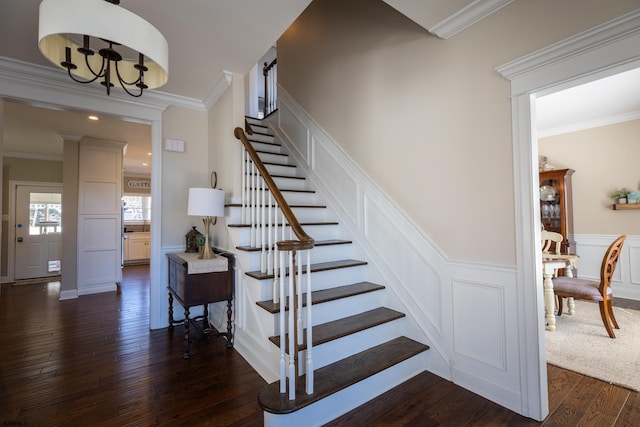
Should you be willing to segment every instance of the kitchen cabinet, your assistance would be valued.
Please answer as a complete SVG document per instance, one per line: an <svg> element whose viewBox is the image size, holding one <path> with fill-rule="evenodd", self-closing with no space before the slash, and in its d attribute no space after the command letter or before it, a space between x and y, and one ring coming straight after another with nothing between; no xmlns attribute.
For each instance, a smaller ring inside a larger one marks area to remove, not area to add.
<svg viewBox="0 0 640 427"><path fill-rule="evenodd" d="M133 232L131 233L125 233L124 248L124 262L133 261L148 260L150 257L150 232Z"/></svg>

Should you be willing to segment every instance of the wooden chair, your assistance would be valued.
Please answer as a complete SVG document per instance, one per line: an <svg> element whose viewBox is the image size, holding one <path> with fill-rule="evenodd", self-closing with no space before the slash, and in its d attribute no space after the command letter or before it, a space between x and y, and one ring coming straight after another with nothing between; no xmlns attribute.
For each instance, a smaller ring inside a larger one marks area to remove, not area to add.
<svg viewBox="0 0 640 427"><path fill-rule="evenodd" d="M561 253L561 244L563 240L562 234L545 230L541 230L542 251L544 255L550 253L551 246L555 243L555 254L560 255Z"/></svg>
<svg viewBox="0 0 640 427"><path fill-rule="evenodd" d="M558 316L562 315L563 298L568 297L585 300L598 301L602 320L605 327L610 337L615 338L613 328L619 329L619 327L613 313L612 306L613 294L611 288L611 279L616 267L626 235L622 235L615 240L608 248L605 254L601 265L600 278L599 282L585 279L566 277L557 277L553 279L554 288L554 292L558 299Z"/></svg>

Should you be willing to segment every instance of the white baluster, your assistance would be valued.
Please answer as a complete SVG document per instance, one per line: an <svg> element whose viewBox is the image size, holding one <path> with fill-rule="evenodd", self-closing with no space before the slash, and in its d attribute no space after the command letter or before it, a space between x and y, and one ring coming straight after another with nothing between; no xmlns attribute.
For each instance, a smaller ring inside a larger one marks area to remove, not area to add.
<svg viewBox="0 0 640 427"><path fill-rule="evenodd" d="M279 259L280 270L279 285L279 294L284 296L280 299L279 327L280 329L280 393L285 393L287 385L286 364L286 330L285 326L286 306L285 307L286 299L284 295L284 278L282 274L284 270L284 253L282 253Z"/></svg>
<svg viewBox="0 0 640 427"><path fill-rule="evenodd" d="M306 306L307 310L306 315L307 328L306 335L307 342L306 359L306 394L313 394L314 384L313 352L312 324L312 297L311 276L310 272L311 264L310 256L311 250L306 250L306 257L307 287Z"/></svg>
<svg viewBox="0 0 640 427"><path fill-rule="evenodd" d="M261 254L260 259L261 273L267 273L266 250L266 218L265 181L261 176L260 182L261 208L260 231L261 231L260 238Z"/></svg>
<svg viewBox="0 0 640 427"><path fill-rule="evenodd" d="M297 274L297 303L298 307L296 320L298 325L297 330L298 334L297 339L300 346L303 342L303 324L302 320L303 298L302 273L302 267L303 263L299 255L297 265L298 269ZM293 270L290 274L294 274Z"/></svg>
<svg viewBox="0 0 640 427"><path fill-rule="evenodd" d="M274 261L275 259L274 268L274 278L278 277L278 269L279 261L278 263L279 257L278 258L279 251L276 245L274 249ZM283 294L276 289L276 284L274 280L273 293L273 302L277 304L281 296L284 300ZM275 215L274 222L275 226L274 231L274 237L277 237L278 219L277 220L278 215L277 204L276 202L276 209L274 212L274 217ZM282 281L282 278L279 279Z"/></svg>
<svg viewBox="0 0 640 427"><path fill-rule="evenodd" d="M296 391L296 381L297 373L295 367L295 359L297 356L295 353L295 343L296 337L294 331L294 321L293 308L295 305L295 293L293 287L294 278L293 259L293 251L288 251L289 256L288 267L290 272L289 277L288 297L290 310L289 309L288 322L289 365L289 400L294 400ZM283 270L282 272L283 276L285 273Z"/></svg>
<svg viewBox="0 0 640 427"><path fill-rule="evenodd" d="M274 267L273 248L273 242L272 238L273 224L272 216L273 208L273 201L271 191L268 191L268 210L267 233L268 239L267 243L268 247L267 262L267 272L272 273Z"/></svg>
<svg viewBox="0 0 640 427"><path fill-rule="evenodd" d="M251 233L250 246L255 248L256 244L256 233L257 211L257 206L256 208L257 200L257 194L256 196L257 188L257 169L254 163L252 161L252 169L251 204Z"/></svg>
<svg viewBox="0 0 640 427"><path fill-rule="evenodd" d="M242 197L241 218L241 223L247 223L247 190L246 186L247 184L247 167L246 163L247 153L246 149L242 149L242 181L241 185L242 191L241 199Z"/></svg>

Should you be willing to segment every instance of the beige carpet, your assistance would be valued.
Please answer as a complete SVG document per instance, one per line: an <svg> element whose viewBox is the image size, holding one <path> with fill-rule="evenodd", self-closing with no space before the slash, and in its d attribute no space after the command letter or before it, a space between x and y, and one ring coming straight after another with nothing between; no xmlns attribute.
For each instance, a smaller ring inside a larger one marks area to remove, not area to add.
<svg viewBox="0 0 640 427"><path fill-rule="evenodd" d="M614 313L621 329L614 329L616 339L609 338L600 316L598 305L593 303L582 301L576 301L576 314L572 316L565 313L561 316L556 318L556 331L552 332L546 331L546 351L548 363L640 392L640 311L625 309L614 307Z"/></svg>

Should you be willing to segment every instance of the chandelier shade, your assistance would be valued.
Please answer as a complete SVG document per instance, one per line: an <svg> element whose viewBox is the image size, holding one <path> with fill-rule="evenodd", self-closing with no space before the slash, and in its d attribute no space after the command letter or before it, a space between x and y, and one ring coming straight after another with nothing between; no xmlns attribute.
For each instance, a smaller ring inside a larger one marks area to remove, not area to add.
<svg viewBox="0 0 640 427"><path fill-rule="evenodd" d="M143 90L148 88L152 89L164 85L168 79L168 43L162 34L148 22L131 12L118 6L119 0L43 0L40 5L38 45L42 54L56 66L66 69L72 79L82 83L88 83L99 79L109 92L111 87L118 84L133 96L140 96Z"/></svg>

